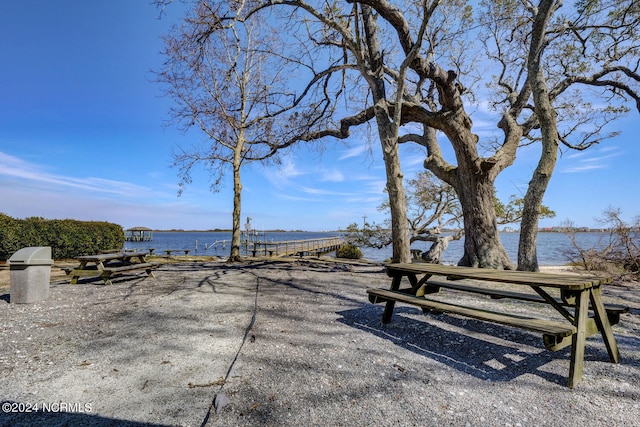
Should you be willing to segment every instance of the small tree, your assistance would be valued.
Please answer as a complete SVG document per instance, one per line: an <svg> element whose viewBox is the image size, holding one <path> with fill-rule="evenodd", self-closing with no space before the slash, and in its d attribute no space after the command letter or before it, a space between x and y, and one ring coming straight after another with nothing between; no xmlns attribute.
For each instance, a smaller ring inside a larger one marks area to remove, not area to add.
<svg viewBox="0 0 640 427"><path fill-rule="evenodd" d="M350 223L346 228L344 237L346 242L351 245L362 246L380 249L389 245L392 244L391 233L390 229L386 228L382 225L374 223L365 222L361 229L357 223Z"/></svg>
<svg viewBox="0 0 640 427"><path fill-rule="evenodd" d="M497 222L500 225L516 224L521 222L524 214L525 200L523 197L519 197L511 194L508 205L504 205L496 196L495 199ZM541 205L537 214L539 218L554 218L557 214L548 207L544 205Z"/></svg>
<svg viewBox="0 0 640 427"><path fill-rule="evenodd" d="M422 241L431 242L430 248L422 254L422 259L431 263L439 263L443 254L451 241L461 239L464 235L464 231L461 226L462 212L459 201L453 187L441 181L428 171L423 171L414 178L408 181L408 220L410 229L412 233L411 242ZM453 229L452 234L443 234L444 229Z"/></svg>
<svg viewBox="0 0 640 427"><path fill-rule="evenodd" d="M165 84L167 95L176 100L171 112L172 119L185 131L195 127L206 136L206 143L186 148L181 147L174 156L174 166L179 167L180 193L192 182L192 171L198 165L202 165L210 172L212 180L211 189L217 191L221 188L226 172L230 170L233 178L232 240L229 261L240 261L241 201L242 190L241 169L244 163L274 159L279 149L289 145L285 141L300 133L305 133L324 116L326 103L304 104L289 83L291 68L299 67L297 61L288 61L276 51L278 32L257 14L248 19L238 19L243 9L235 9L237 3L231 0L218 2L197 2L181 25L165 36L164 67L158 74L158 81Z"/></svg>
<svg viewBox="0 0 640 427"><path fill-rule="evenodd" d="M428 262L438 263L450 241L459 239L465 234L460 228L461 211L455 192L452 187L444 183L427 171L423 171L414 178L407 181L407 220L411 243L418 241L432 242L430 249L422 256ZM381 248L393 244L393 236L387 219L384 225L365 223L363 229L359 229L357 223L350 224L347 228L347 240L363 246ZM385 212L390 212L389 202L385 202L378 209ZM455 228L455 233L447 235L442 234L443 230L450 227Z"/></svg>
<svg viewBox="0 0 640 427"><path fill-rule="evenodd" d="M587 247L579 244L574 227L566 226L565 231L571 242L572 247L564 252L565 257L572 263L591 271L604 271L610 273L623 275L630 274L636 279L640 279L640 216L635 218L630 225L621 218L621 210L610 207L603 212L603 216L598 222L607 227L609 231L607 238L600 241L595 246Z"/></svg>
<svg viewBox="0 0 640 427"><path fill-rule="evenodd" d="M359 259L362 257L362 253L359 247L352 243L343 246L337 249L336 254L336 258L355 259Z"/></svg>

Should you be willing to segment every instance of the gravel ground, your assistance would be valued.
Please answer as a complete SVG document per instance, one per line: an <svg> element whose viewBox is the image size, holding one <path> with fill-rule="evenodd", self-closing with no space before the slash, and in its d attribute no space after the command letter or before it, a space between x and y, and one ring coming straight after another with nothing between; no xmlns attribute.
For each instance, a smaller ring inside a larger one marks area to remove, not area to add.
<svg viewBox="0 0 640 427"><path fill-rule="evenodd" d="M391 325L380 325L383 306L369 304L365 290L369 287L389 287L389 279L380 265L359 263L342 264L313 260L287 262L259 261L230 266L219 262L164 264L151 279L144 275L116 279L112 287L89 281L74 286L65 281L53 283L49 300L33 305L13 305L0 289L0 400L10 412L0 412L0 426L33 425L138 425L233 426L280 425L343 426L550 426L581 425L636 426L640 416L640 293L636 285L610 286L605 291L605 301L626 304L632 308L613 329L622 355L620 364L610 364L603 342L597 335L587 340L583 380L574 390L566 388L569 365L569 348L555 353L546 351L538 334L454 316L425 316L415 307L398 304ZM536 313L546 306L481 298L480 303L489 307ZM477 297L448 291L446 295L460 302L478 301ZM38 405L39 413L24 413Z"/></svg>

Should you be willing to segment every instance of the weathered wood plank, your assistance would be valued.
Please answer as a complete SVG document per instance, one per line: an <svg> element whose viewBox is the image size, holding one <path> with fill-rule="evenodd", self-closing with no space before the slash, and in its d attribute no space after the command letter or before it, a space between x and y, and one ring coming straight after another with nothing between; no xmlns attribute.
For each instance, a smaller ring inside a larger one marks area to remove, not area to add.
<svg viewBox="0 0 640 427"><path fill-rule="evenodd" d="M421 296L438 292L440 288L444 288L466 292L475 293L488 296L495 299L507 298L540 303L546 303L545 299L537 294L518 292L501 289L463 284L458 282L429 280L417 291L416 296ZM628 312L630 307L617 304L603 304L611 325L619 323L620 315ZM556 302L561 305L569 307L575 305L562 298L555 298ZM593 304L589 307L593 310Z"/></svg>
<svg viewBox="0 0 640 427"><path fill-rule="evenodd" d="M587 289L593 286L607 284L611 282L610 278L590 276L578 276L563 274L557 274L533 272L525 272L509 270L499 270L420 263L395 263L385 265L390 276L401 274L406 275L407 273L440 275L452 278L462 278L495 281L523 285L543 286L575 290ZM461 269L465 270L461 274Z"/></svg>
<svg viewBox="0 0 640 427"><path fill-rule="evenodd" d="M367 293L376 297L381 297L380 302L384 302L399 301L431 310L457 314L485 321L512 326L545 334L562 337L569 336L575 333L576 329L573 325L556 321L540 319L527 316L499 313L482 309L437 301L421 297L417 297L401 292L382 289L368 289Z"/></svg>
<svg viewBox="0 0 640 427"><path fill-rule="evenodd" d="M610 322L608 322L608 316L603 316L606 310L606 306L602 302L601 296L602 292L601 288L596 288L590 294L590 302L593 307L598 327L602 334L611 362L618 363L620 356L616 341L613 335Z"/></svg>
<svg viewBox="0 0 640 427"><path fill-rule="evenodd" d="M146 272L149 277L155 277L153 273L153 269L157 268L159 264L153 263L136 263L113 267L109 267L102 270L100 276L104 281L105 285L112 285L111 278L116 275L122 274L128 272L143 270Z"/></svg>
<svg viewBox="0 0 640 427"><path fill-rule="evenodd" d="M546 348L551 351L557 351L568 346L572 344L573 336L564 337L560 337L551 335L543 334L543 341ZM586 324L586 337L596 334L599 332L597 325L594 318L588 318Z"/></svg>
<svg viewBox="0 0 640 427"><path fill-rule="evenodd" d="M586 337L600 332L605 342L611 361L615 363L619 360L619 352L610 325L618 322L620 314L627 311L628 307L611 305L609 312L602 301L602 286L611 282L610 278L483 269L422 263L398 264L387 264L387 274L393 278L392 290L377 289L368 290L370 302L386 302L386 309L382 320L389 321L393 310L393 302L398 301L422 307L423 311L446 312L535 331L542 332L545 345L549 350L558 350L571 344L571 355L568 387L573 388L582 380ZM550 320L493 312L479 308L441 302L417 296L437 292L441 287L456 288L465 292L475 292L498 298L513 298L548 304L566 319L566 323ZM494 285L482 290L457 283L462 279L469 279L484 282L495 282L526 286L534 290L538 295L500 290ZM412 288L399 290L399 283L404 276L408 278ZM455 280L456 284L431 280L434 276ZM548 288L560 290L560 297L551 295ZM588 317L591 309L594 317Z"/></svg>
<svg viewBox="0 0 640 427"><path fill-rule="evenodd" d="M151 269L155 268L159 265L155 263L134 263L136 264L131 264L113 267L106 267L102 272L103 274L108 273L118 273L131 271Z"/></svg>
<svg viewBox="0 0 640 427"><path fill-rule="evenodd" d="M100 274L100 270L96 268L92 268L88 269L70 269L66 270L66 274L69 275L76 277L96 276Z"/></svg>
<svg viewBox="0 0 640 427"><path fill-rule="evenodd" d="M189 249L169 249L167 250L163 250L166 256L170 257L172 253L176 252L177 253L184 253L185 257L187 255L189 255L190 251Z"/></svg>
<svg viewBox="0 0 640 427"><path fill-rule="evenodd" d="M578 299L575 311L575 316L576 332L572 337L571 357L570 362L569 379L568 384L569 388L573 388L581 381L583 369L584 359L585 345L587 333L587 325L586 327L588 312L589 296L587 292L581 292Z"/></svg>
<svg viewBox="0 0 640 427"><path fill-rule="evenodd" d="M261 254L272 256L286 256L297 255L318 254L331 252L339 248L344 245L344 240L340 237L299 240L266 242L255 242L252 252L253 256Z"/></svg>

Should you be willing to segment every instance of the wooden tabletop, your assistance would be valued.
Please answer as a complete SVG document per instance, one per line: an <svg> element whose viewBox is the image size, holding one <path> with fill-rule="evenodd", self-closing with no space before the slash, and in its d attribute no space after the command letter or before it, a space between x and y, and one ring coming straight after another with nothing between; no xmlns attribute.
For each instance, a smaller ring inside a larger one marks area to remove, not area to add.
<svg viewBox="0 0 640 427"><path fill-rule="evenodd" d="M580 290L611 283L611 278L603 277L548 273L515 271L454 266L425 263L392 263L386 265L388 274L394 276L394 271L407 272L417 274L443 275L452 278L464 278L526 285L551 287L570 290Z"/></svg>
<svg viewBox="0 0 640 427"><path fill-rule="evenodd" d="M108 253L92 255L80 256L76 257L77 260L84 261L105 261L117 259L125 259L135 257L143 257L149 255L149 251L142 251L140 252L126 252Z"/></svg>

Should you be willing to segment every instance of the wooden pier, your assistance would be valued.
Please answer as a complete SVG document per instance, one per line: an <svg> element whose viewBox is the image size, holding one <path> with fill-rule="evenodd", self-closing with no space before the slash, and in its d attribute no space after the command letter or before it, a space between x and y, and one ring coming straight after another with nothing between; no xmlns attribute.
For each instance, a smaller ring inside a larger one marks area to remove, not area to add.
<svg viewBox="0 0 640 427"><path fill-rule="evenodd" d="M346 244L341 237L329 237L323 238L303 240L280 241L268 242L254 242L252 253L254 257L259 255L268 256L289 256L293 255L304 256L314 255L316 256L334 251Z"/></svg>

